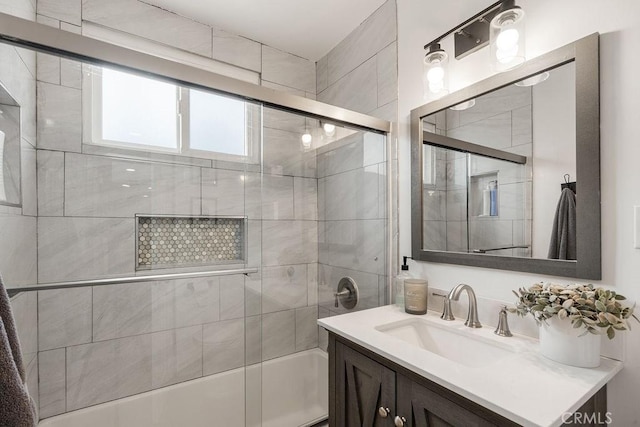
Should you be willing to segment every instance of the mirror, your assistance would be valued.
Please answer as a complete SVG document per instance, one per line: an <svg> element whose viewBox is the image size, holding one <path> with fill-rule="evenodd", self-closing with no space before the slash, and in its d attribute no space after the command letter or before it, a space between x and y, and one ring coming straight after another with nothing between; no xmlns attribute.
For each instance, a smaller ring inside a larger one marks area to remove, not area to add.
<svg viewBox="0 0 640 427"><path fill-rule="evenodd" d="M595 34L528 62L522 67L490 78L412 111L412 241L414 259L593 279L600 279L600 227L598 34Z"/></svg>

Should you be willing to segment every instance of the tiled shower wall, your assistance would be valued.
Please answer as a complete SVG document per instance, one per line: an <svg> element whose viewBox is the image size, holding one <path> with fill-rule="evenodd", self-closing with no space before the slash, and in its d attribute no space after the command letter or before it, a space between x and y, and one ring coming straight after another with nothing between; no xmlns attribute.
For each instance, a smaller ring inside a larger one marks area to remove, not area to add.
<svg viewBox="0 0 640 427"><path fill-rule="evenodd" d="M0 43L0 81L20 106L21 122L14 125L21 128L21 177L22 207L14 207L0 206L0 272L7 288L36 282L37 277L36 266L37 243L36 229L37 224L36 185L36 58L33 52ZM22 347L23 358L26 365L28 390L37 402L38 397L37 298L35 294L22 294L12 299L12 305ZM0 0L0 12L15 15L28 20L35 20L36 11L34 2L30 0ZM6 108L0 120L13 120Z"/></svg>
<svg viewBox="0 0 640 427"><path fill-rule="evenodd" d="M13 238L3 241L31 243L32 252L19 257L34 263L24 270L33 275L11 284L75 280L134 274L134 213L201 215L246 215L248 219L248 266L260 267L260 274L128 284L112 287L24 293L13 300L20 329L27 332L25 350L40 354L40 382L41 418L82 407L292 353L317 346L317 180L315 152L300 152L299 133L309 125L305 118L265 109L263 167L141 153L135 158L123 150L84 145L82 138L82 75L79 63L42 54L37 54L38 133L38 240L36 245L35 158L33 167L32 240ZM100 1L39 0L30 15L41 23L79 33L84 22L92 22L261 73L263 86L315 98L315 64L262 44L220 31L134 0ZM31 62L32 96L35 101L35 54ZM128 193L122 193L124 180L135 180ZM151 185L154 191L147 199L141 196ZM38 360L31 356L30 370L38 367ZM125 169L135 169L135 178L126 174ZM19 226L3 227L15 233ZM16 13L14 3L7 10ZM165 27L180 29L168 33Z"/></svg>
<svg viewBox="0 0 640 427"><path fill-rule="evenodd" d="M387 160L389 164L391 186L397 185L396 123L398 118L397 41L396 0L388 0L375 12L316 64L317 82L317 100L353 110L394 122L393 129L386 142L380 136L369 133L358 135L355 140L319 151L318 161L320 236L319 318L343 312L343 307L334 308L333 293L340 277L351 275L359 285L363 299L358 309L371 307L387 303L386 256L386 247L391 248L394 265L389 266L389 271L396 271L397 251L397 234L393 234L391 243L387 241L386 228L387 202L390 202L391 212L397 211L397 200L386 193ZM326 347L326 333L321 329L321 347ZM392 215L392 229L397 231L397 215ZM387 143L391 148L390 159L384 154Z"/></svg>

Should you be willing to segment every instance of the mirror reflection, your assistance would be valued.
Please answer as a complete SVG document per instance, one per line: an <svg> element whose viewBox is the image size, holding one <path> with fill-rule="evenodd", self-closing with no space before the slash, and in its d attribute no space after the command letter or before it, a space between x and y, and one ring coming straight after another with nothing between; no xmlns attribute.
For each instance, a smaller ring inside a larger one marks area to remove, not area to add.
<svg viewBox="0 0 640 427"><path fill-rule="evenodd" d="M423 148L423 249L428 250L538 258L576 260L575 184L565 190L566 182L576 182L575 66L572 62L475 98L423 118L424 141Z"/></svg>

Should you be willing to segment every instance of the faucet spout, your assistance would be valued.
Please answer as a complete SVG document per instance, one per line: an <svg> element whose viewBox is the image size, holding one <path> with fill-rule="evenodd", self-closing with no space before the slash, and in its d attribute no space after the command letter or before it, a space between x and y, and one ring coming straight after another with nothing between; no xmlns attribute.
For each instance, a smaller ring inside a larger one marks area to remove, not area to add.
<svg viewBox="0 0 640 427"><path fill-rule="evenodd" d="M446 320L453 320L453 316L451 312L450 301L457 301L463 290L468 292L469 306L467 319L465 323L466 326L474 328L481 328L482 326L478 318L477 307L477 302L475 294L471 286L464 284L460 284L451 290L445 300L445 308L443 311L442 318ZM445 317L445 312L447 312L447 317Z"/></svg>

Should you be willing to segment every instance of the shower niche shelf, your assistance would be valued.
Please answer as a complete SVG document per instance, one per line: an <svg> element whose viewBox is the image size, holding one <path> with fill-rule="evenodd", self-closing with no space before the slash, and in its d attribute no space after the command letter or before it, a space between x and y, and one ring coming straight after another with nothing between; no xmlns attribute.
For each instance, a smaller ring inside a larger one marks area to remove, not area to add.
<svg viewBox="0 0 640 427"><path fill-rule="evenodd" d="M469 180L469 216L478 219L490 219L499 217L499 190L498 171L488 172L470 175Z"/></svg>
<svg viewBox="0 0 640 427"><path fill-rule="evenodd" d="M212 265L244 264L246 260L246 217L175 216L136 215L136 270L150 270L166 268L193 267Z"/></svg>

